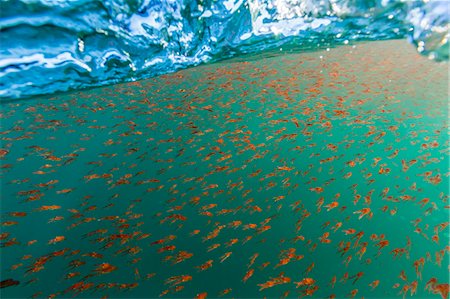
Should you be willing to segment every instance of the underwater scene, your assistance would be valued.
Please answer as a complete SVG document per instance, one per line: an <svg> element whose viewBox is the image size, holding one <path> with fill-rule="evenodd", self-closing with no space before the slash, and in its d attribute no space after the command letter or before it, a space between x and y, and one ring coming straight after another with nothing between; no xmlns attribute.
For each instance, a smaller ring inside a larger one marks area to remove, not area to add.
<svg viewBox="0 0 450 299"><path fill-rule="evenodd" d="M0 73L0 110L1 298L449 298L449 207L449 63L448 59L449 3L445 1L213 1L205 3L186 1L21 1L2 1ZM157 42L167 45L145 51L145 44L153 33ZM111 60L110 51L131 53L126 60ZM83 37L83 50L67 47L66 42L78 45ZM113 17L129 26L110 22ZM64 31L66 40L57 36Z"/></svg>

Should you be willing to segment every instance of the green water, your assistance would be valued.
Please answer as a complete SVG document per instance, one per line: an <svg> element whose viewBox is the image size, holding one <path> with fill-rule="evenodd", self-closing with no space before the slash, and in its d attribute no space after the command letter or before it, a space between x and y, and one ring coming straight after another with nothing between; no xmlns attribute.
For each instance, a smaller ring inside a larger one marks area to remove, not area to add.
<svg viewBox="0 0 450 299"><path fill-rule="evenodd" d="M2 148L8 152L2 157L1 195L2 233L10 233L3 241L1 258L1 278L18 280L21 284L1 289L2 298L34 297L83 298L156 298L166 289L168 298L193 298L202 292L215 299L225 289L232 289L224 298L304 297L306 290L318 289L310 296L314 298L349 298L352 290L358 289L355 298L380 298L401 297L400 289L417 281L417 298L440 297L425 290L425 284L434 276L439 283L448 283L448 226L435 232L435 227L448 221L449 168L448 147L448 63L436 63L419 56L401 40L361 44L324 51L242 59L198 67L139 82L2 104ZM281 274L291 281L260 291L259 285ZM277 267L281 254L289 249L302 258ZM165 281L171 276L190 275L192 280L181 283L182 289ZM118 269L103 274L93 271L102 263L109 263ZM413 263L423 257L425 261L421 278L417 277ZM182 250L193 255L177 264L173 260ZM313 285L296 288L296 283L305 278L314 278ZM359 272L365 272L358 281L341 281L345 274L352 277ZM349 250L342 255L339 251L339 242L352 242ZM41 257L50 257L42 269L32 267ZM390 243L380 250L375 246L383 239L374 237L382 235ZM170 235L177 237L161 245L150 244ZM70 287L81 281L87 287L81 293ZM354 214L364 208L370 208L373 217ZM254 274L244 284L242 280L248 269L254 269ZM405 249L405 254L394 258L392 251L399 248ZM361 259L357 254L365 241L368 247ZM201 271L197 267L213 260L211 268ZM325 232L329 232L329 244L318 240ZM219 235L209 240L204 239L219 227ZM38 211L39 207L57 205L55 210ZM161 247L175 245L173 251L158 252ZM328 211L325 205L338 201L339 206ZM63 241L47 244L57 236L66 236ZM248 268L249 260L255 253L259 254L252 266ZM26 217L14 217L10 212L26 212ZM85 255L92 252L101 253L100 259ZM82 261L82 265L70 269L72 261ZM379 279L379 286L372 290L369 284ZM338 279L333 289L329 284L334 275ZM228 259L219 262L226 252L232 252ZM65 279L66 274L76 272L80 275ZM212 244L221 244L217 249L207 251ZM319 211L317 203L321 197L324 203ZM347 229L355 229L355 234L344 234ZM365 232L358 242L354 235ZM420 203L425 197L430 199L422 207ZM418 218L422 220L416 227L412 222ZM403 270L407 281L398 277ZM343 225L337 229L331 228L339 222ZM233 238L237 243L226 245ZM439 242L431 239L438 234ZM62 217L49 223L50 218ZM316 193L313 188L324 188Z"/></svg>

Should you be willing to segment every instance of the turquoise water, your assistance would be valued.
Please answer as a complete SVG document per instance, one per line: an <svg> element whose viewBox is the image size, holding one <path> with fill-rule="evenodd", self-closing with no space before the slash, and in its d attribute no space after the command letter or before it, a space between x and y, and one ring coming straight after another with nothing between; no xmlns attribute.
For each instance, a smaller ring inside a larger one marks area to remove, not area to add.
<svg viewBox="0 0 450 299"><path fill-rule="evenodd" d="M1 2L0 27L0 68L0 100L22 99L33 96L139 80L202 64L267 50L283 50L293 46L304 50L339 46L349 42L406 38L418 52L435 60L449 60L449 51L450 7L448 1L346 0L297 1L277 0L228 0L224 1L144 0L95 0L48 1L40 0L5 0Z"/></svg>
<svg viewBox="0 0 450 299"><path fill-rule="evenodd" d="M437 63L419 55L402 40L361 44L305 53L250 56L195 68L138 82L2 104L2 257L1 278L19 281L18 285L2 288L2 298L46 297L113 298L171 298L218 297L224 290L232 289L222 297L240 298L279 297L347 298L356 290L355 298L379 298L402 297L400 289L417 284L416 298L440 297L424 288L433 276L440 285L448 282L448 175L448 63ZM282 275L286 283L261 290L261 284ZM414 270L414 261L425 260L420 278ZM180 275L189 275L190 279L178 284L167 280ZM112 265L108 274L98 270L103 262ZM304 278L313 278L312 284L295 287ZM358 211L369 208L371 213L359 219ZM244 284L243 278L251 268L255 272ZM200 272L199 266L209 263L211 267ZM277 265L290 254L288 264ZM368 285L378 280L380 285L373 289ZM384 239L389 242L385 248L378 249ZM339 205L327 211L327 206L334 202ZM258 254L253 265L249 264L253 254ZM354 281L358 272L364 272L358 281ZM337 280L333 288L330 283L334 276ZM395 258L394 251L405 251ZM399 278L403 270L407 280Z"/></svg>

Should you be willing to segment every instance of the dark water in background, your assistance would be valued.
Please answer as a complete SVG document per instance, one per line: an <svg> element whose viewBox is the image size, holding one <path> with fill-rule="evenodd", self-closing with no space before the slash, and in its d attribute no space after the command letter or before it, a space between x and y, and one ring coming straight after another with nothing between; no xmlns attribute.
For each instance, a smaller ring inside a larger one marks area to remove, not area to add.
<svg viewBox="0 0 450 299"><path fill-rule="evenodd" d="M400 290L417 283L416 298L440 297L425 290L426 283L434 276L439 284L448 282L448 169L448 63L437 63L420 56L402 40L361 44L301 54L250 56L187 70L138 82L2 104L2 233L9 233L2 242L1 278L20 281L20 285L1 289L2 298L48 297L81 298L153 298L169 290L165 297L192 298L204 292L211 298L218 297L223 290L233 289L223 297L248 298L287 296L292 299L313 291L312 298L351 297L351 291L357 289L356 298L380 298L401 297ZM260 291L260 285L281 274L290 278L290 282ZM189 274L193 279L179 284L166 283L169 277ZM95 272L102 262L118 267L110 273ZM425 262L419 278L415 271L414 263L422 258ZM296 288L296 283L305 278L315 279L313 284ZM356 212L368 207L373 214L359 219ZM290 249L289 264L276 266ZM212 267L202 272L196 267L212 260ZM255 273L243 284L242 279L250 268ZM338 207L327 211L326 205L338 201ZM56 236L65 236L64 240L48 245ZM339 251L348 241L351 246L342 255ZM161 238L168 240L163 245L150 245ZM327 231L329 244L318 240ZM249 268L249 260L256 252L260 254ZM386 248L377 249L383 240L389 240ZM11 212L26 212L26 217L17 217ZM377 280L380 284L374 290L368 285ZM173 263L184 252L187 259ZM78 272L77 276L65 279L65 274ZM54 210L38 210L43 206L54 206ZM335 275L337 280L333 289L329 283ZM228 259L220 262L226 252L232 252ZM357 272L365 273L353 284ZM204 239L216 230L216 238ZM208 251L212 244L221 244L218 248ZM394 258L396 249L405 253ZM404 270L406 281L398 277ZM367 249L360 259L364 242ZM360 241L354 237L363 232ZM318 209L320 197L324 204Z"/></svg>

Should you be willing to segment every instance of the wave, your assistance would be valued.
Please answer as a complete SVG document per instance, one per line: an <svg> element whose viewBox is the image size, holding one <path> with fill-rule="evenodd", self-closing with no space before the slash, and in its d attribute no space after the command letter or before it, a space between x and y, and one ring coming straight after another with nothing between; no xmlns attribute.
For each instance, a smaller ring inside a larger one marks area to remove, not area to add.
<svg viewBox="0 0 450 299"><path fill-rule="evenodd" d="M139 80L207 62L211 62L243 54L292 46L302 50L336 46L354 41L391 39L407 37L419 52L436 60L448 60L449 47L450 9L447 1L348 0L227 0L223 1L207 0L188 1L176 0L121 0L103 1L81 0L8 0L1 3L0 93L1 99L14 99L102 85Z"/></svg>

